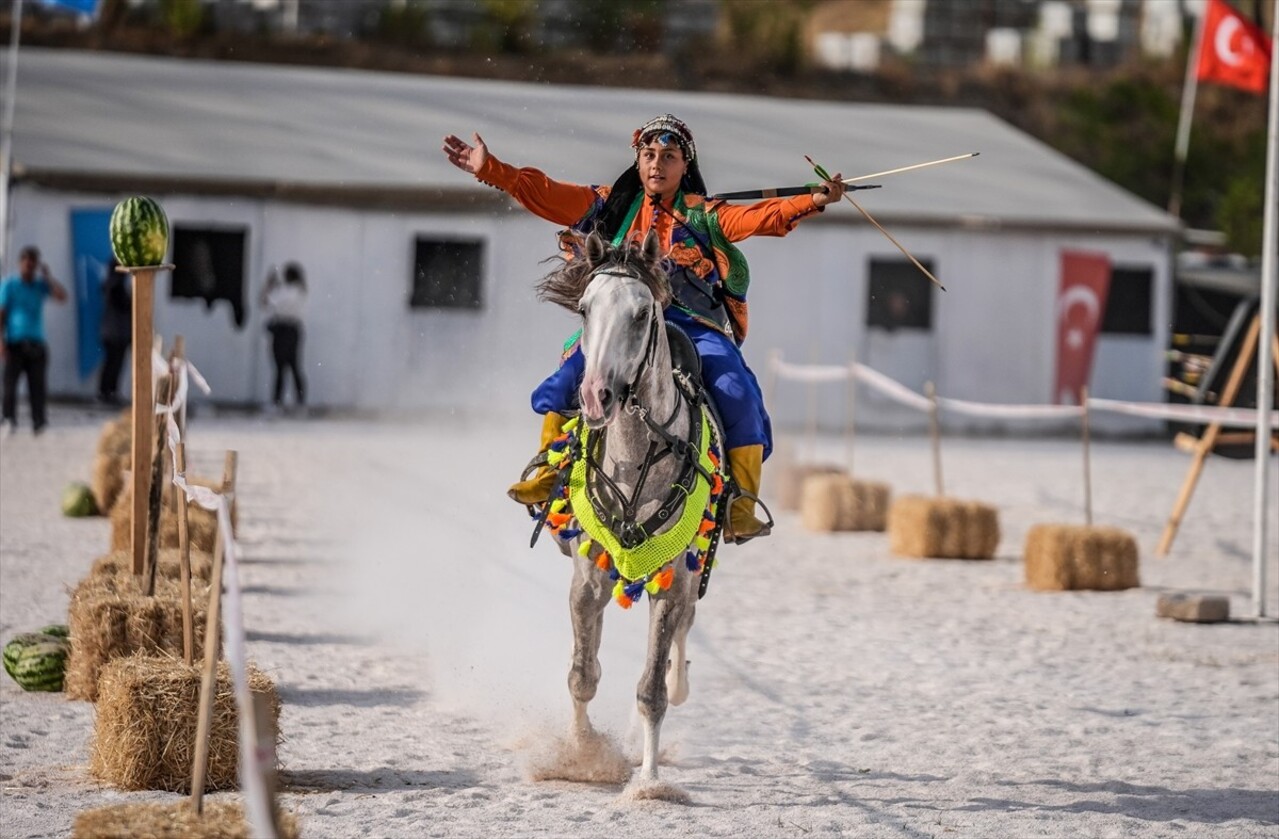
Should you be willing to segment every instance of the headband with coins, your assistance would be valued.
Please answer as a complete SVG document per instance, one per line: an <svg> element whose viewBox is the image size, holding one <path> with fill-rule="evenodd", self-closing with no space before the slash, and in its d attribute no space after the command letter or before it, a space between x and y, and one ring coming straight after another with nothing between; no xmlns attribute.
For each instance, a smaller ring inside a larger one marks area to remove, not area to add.
<svg viewBox="0 0 1279 839"><path fill-rule="evenodd" d="M638 153L640 149L655 139L663 146L677 144L681 149L686 159L690 163L696 159L696 146L690 130L686 124L671 114L667 114L651 119L633 133L632 148Z"/></svg>

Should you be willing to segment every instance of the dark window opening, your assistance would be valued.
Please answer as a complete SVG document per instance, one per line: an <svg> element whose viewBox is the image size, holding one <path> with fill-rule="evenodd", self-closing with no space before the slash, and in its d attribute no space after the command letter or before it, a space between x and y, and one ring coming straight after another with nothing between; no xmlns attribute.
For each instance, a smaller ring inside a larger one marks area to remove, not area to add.
<svg viewBox="0 0 1279 839"><path fill-rule="evenodd" d="M866 323L868 327L876 327L891 331L899 328L930 330L932 326L932 282L907 260L887 259L870 259ZM932 260L919 260L930 272L934 272Z"/></svg>
<svg viewBox="0 0 1279 839"><path fill-rule="evenodd" d="M175 266L172 277L170 298L203 299L210 309L218 299L230 302L236 328L243 327L245 319L244 289L247 228L227 228L215 229L174 226L173 231L173 258Z"/></svg>
<svg viewBox="0 0 1279 839"><path fill-rule="evenodd" d="M419 237L415 240L414 272L410 308L482 309L481 279L483 272L483 242L479 240L448 240Z"/></svg>
<svg viewBox="0 0 1279 839"><path fill-rule="evenodd" d="M1147 267L1128 267L1114 266L1112 270L1107 302L1100 329L1102 334L1134 335L1151 335L1153 331L1152 319L1153 268Z"/></svg>

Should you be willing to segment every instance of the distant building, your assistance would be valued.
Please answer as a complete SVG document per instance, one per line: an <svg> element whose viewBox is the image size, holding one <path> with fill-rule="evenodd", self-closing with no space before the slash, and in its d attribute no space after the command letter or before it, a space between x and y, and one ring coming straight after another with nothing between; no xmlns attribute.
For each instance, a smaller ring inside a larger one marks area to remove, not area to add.
<svg viewBox="0 0 1279 839"><path fill-rule="evenodd" d="M1068 65L1110 67L1142 54L1167 56L1183 42L1184 14L1198 14L1204 0L1140 0L880 0L828 0L813 7L808 28L811 55L819 66L868 72L889 55L907 56L919 66L944 70L965 68L983 64L1037 67Z"/></svg>

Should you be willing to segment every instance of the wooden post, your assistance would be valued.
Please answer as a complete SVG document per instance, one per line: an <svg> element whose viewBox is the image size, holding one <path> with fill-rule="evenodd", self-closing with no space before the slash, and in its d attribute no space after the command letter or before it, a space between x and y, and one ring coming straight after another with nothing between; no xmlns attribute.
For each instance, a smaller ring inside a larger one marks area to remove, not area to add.
<svg viewBox="0 0 1279 839"><path fill-rule="evenodd" d="M935 490L937 497L944 497L944 486L942 472L940 445L940 427L935 386L931 380L925 383L925 393L930 402L930 432L932 447L934 472Z"/></svg>
<svg viewBox="0 0 1279 839"><path fill-rule="evenodd" d="M1082 430L1084 478L1085 519L1087 527L1091 527L1093 523L1091 484L1090 455L1090 416L1088 404L1088 388L1085 384L1081 389L1080 401L1082 409Z"/></svg>
<svg viewBox="0 0 1279 839"><path fill-rule="evenodd" d="M150 460L150 482L147 510L147 547L145 563L145 595L150 596L154 595L155 581L157 573L160 523L162 512L162 500L165 484L164 478L165 450L166 435L162 432L163 414L156 414L153 419L154 451ZM164 404L169 401L174 382L171 376L157 388L157 401Z"/></svg>
<svg viewBox="0 0 1279 839"><path fill-rule="evenodd" d="M856 357L854 353L850 356L849 367L849 377L847 387L847 415L845 427L847 468L850 477L854 475L855 420L856 400Z"/></svg>
<svg viewBox="0 0 1279 839"><path fill-rule="evenodd" d="M176 509L178 530L183 626L183 650L184 660L187 665L194 665L194 637L191 580L190 549L188 522L188 503L186 493L179 488L177 494ZM184 443L180 438L175 447L175 470L179 478L185 480L186 464Z"/></svg>
<svg viewBox="0 0 1279 839"><path fill-rule="evenodd" d="M196 812L202 815L204 788L206 781L214 698L216 691L217 669L220 648L219 633L223 569L223 542L231 534L224 534L220 525L216 533L204 645L204 659L195 745L195 756L192 769L191 801ZM236 451L227 451L225 460L223 478L223 496L230 499L234 489L237 460Z"/></svg>
<svg viewBox="0 0 1279 839"><path fill-rule="evenodd" d="M1184 514L1202 472L1206 459L1215 447L1221 428L1220 423L1214 422L1209 425L1199 441L1190 466L1156 549L1156 556L1166 556L1170 550ZM1260 327L1260 315L1253 318L1240 347L1236 361L1223 391L1220 406L1229 406L1233 404L1256 349Z"/></svg>
<svg viewBox="0 0 1279 839"><path fill-rule="evenodd" d="M140 575L144 574L147 543L147 507L149 495L153 413L152 373L153 300L155 267L120 269L133 274L132 316L132 470L131 549L133 574Z"/></svg>
<svg viewBox="0 0 1279 839"><path fill-rule="evenodd" d="M814 381L808 381L807 386L807 405L806 434L808 441L809 463L816 463L818 459L817 452L818 406L818 384ZM816 365L818 356L817 344L813 343L810 347L809 359L810 365Z"/></svg>

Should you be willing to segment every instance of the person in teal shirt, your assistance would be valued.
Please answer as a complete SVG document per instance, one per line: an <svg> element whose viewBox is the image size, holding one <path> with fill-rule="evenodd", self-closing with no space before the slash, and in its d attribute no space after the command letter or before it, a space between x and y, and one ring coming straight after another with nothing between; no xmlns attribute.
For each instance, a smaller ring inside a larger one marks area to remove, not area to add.
<svg viewBox="0 0 1279 839"><path fill-rule="evenodd" d="M26 246L20 253L18 274L7 277L0 283L0 356L4 363L3 384L3 419L8 435L17 429L17 390L20 377L26 376L34 433L39 434L47 424L46 401L46 381L48 355L43 316L45 300L51 297L60 304L68 298L67 291L51 274L47 266L40 261L40 252L35 246Z"/></svg>

